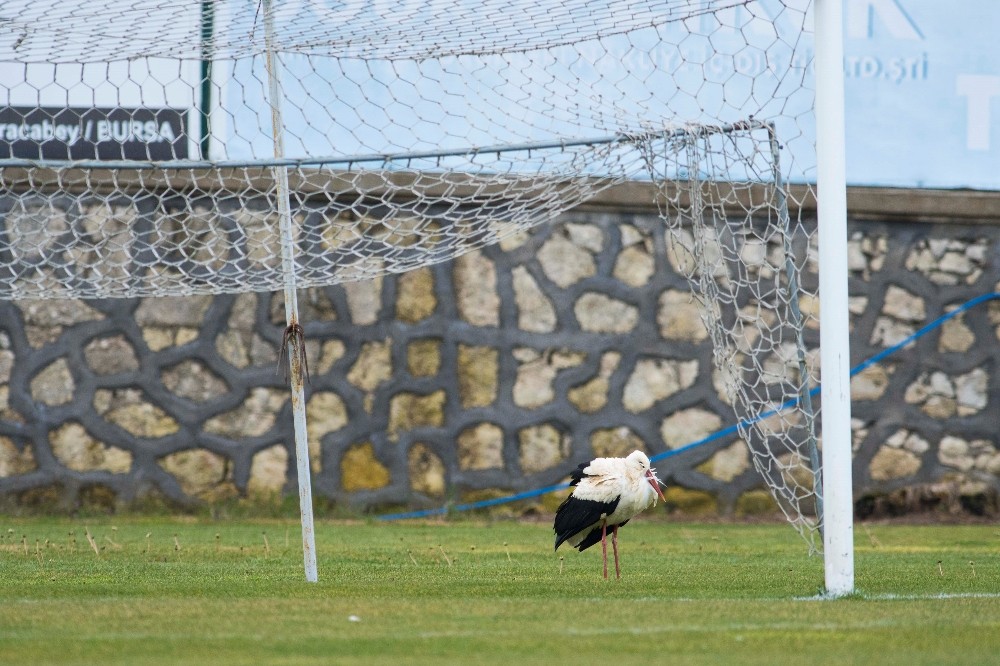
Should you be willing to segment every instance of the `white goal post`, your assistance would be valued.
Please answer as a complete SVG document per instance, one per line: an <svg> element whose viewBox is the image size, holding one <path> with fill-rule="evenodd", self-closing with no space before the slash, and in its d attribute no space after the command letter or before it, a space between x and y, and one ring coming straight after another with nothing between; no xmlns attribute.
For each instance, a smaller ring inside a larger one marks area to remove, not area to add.
<svg viewBox="0 0 1000 666"><path fill-rule="evenodd" d="M847 219L843 51L843 0L815 0L816 78L817 169L819 242L823 250L820 260L821 322L821 348L822 396L824 414L823 437L823 491L825 506L824 556L826 593L833 596L849 595L854 589L853 488L850 388L850 337L847 279Z"/></svg>
<svg viewBox="0 0 1000 666"><path fill-rule="evenodd" d="M674 235L671 260L705 301L720 377L741 420L741 433L778 504L814 550L824 551L827 593L837 596L853 590L853 558L841 0L511 0L328 3L323 0L127 0L115 3L116 22L95 33L108 5L54 0L9 0L0 11L0 291L2 299L133 297L283 291L287 322L283 347L289 365L306 579L317 581L304 384L308 372L296 291L397 273L451 259L554 219L612 186L635 179L655 181L664 222ZM801 219L802 201L788 201L790 180L819 202L819 225ZM820 369L802 331L813 324L821 328ZM822 373L822 437L810 398ZM818 255L820 286L805 287L801 277ZM819 302L820 319L801 306Z"/></svg>

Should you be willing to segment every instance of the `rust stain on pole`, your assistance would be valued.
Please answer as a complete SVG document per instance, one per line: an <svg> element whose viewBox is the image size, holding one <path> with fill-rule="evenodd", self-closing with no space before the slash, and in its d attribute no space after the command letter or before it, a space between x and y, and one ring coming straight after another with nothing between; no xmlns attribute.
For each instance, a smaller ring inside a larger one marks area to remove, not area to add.
<svg viewBox="0 0 1000 666"><path fill-rule="evenodd" d="M292 319L285 329L279 353L279 368L285 368L286 373L290 373L289 379L294 397L296 390L301 389L309 379L309 371L305 345L304 330L297 320ZM287 354L288 364L284 361Z"/></svg>

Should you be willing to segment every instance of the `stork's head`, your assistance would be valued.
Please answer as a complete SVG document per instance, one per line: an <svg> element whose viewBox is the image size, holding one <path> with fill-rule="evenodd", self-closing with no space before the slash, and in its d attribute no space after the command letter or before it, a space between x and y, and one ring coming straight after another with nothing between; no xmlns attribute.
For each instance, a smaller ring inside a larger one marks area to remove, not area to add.
<svg viewBox="0 0 1000 666"><path fill-rule="evenodd" d="M661 483L655 474L655 470L651 468L649 459L643 451L636 450L627 456L625 460L627 466L634 470L646 480L651 485L659 499L666 501L660 487Z"/></svg>

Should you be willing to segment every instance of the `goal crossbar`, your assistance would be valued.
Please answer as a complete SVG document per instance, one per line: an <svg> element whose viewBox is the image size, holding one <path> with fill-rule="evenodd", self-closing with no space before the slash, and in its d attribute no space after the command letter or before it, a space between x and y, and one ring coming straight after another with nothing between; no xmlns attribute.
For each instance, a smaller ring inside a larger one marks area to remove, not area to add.
<svg viewBox="0 0 1000 666"><path fill-rule="evenodd" d="M385 166L400 164L410 165L417 161L439 161L451 157L467 157L473 159L480 156L559 151L577 147L590 147L611 144L633 144L645 141L682 138L726 132L773 128L773 123L751 119L735 123L715 125L693 124L681 127L669 127L664 130L615 134L589 138L568 138L555 140L467 147L451 149L370 154L314 156L297 158L283 157L235 160L188 160L182 159L150 161L146 160L65 160L10 158L0 158L0 168L38 168L54 170L80 169L85 170L215 170L283 167L296 169L306 167L328 167L342 165L349 171L355 165L375 163Z"/></svg>

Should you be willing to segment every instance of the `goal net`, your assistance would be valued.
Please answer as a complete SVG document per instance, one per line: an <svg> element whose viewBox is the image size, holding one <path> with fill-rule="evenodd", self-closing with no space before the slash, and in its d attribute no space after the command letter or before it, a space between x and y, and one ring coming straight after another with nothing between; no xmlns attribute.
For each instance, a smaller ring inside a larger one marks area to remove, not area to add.
<svg viewBox="0 0 1000 666"><path fill-rule="evenodd" d="M803 341L814 320L815 291L802 292L806 257L815 249L782 182L807 183L815 177L809 0L732 0L504 2L330 3L320 0L124 0L117 3L7 0L0 12L0 299L129 297L285 290L292 353L296 353L294 290L369 278L440 262L546 222L622 182L651 179L659 185L659 205L672 234L671 263L695 285L716 349L718 385L735 408L755 464L792 522L808 536L816 527L814 414L809 400L812 354ZM308 476L307 449L299 448L300 483Z"/></svg>

